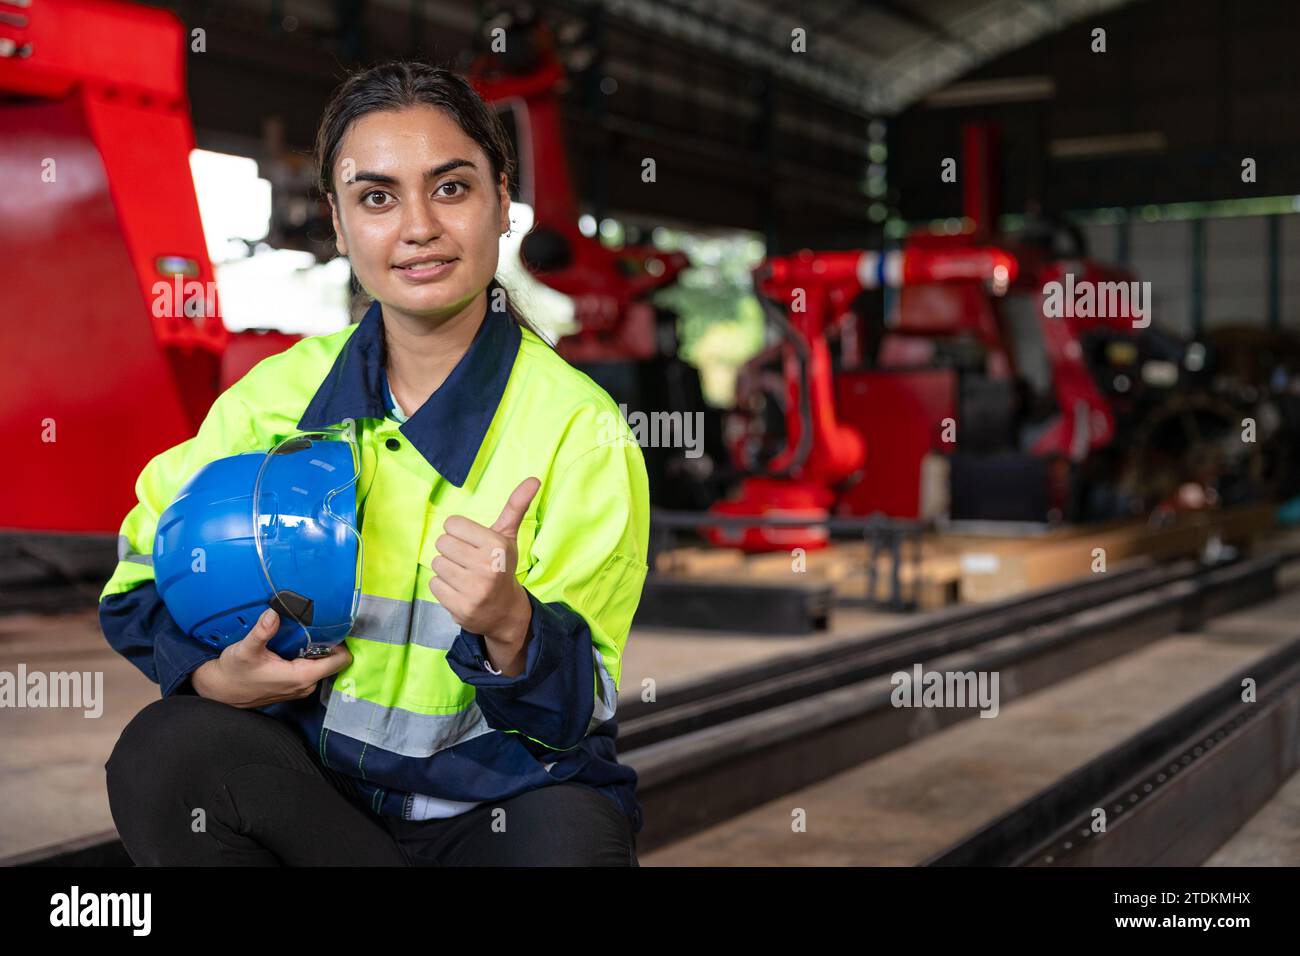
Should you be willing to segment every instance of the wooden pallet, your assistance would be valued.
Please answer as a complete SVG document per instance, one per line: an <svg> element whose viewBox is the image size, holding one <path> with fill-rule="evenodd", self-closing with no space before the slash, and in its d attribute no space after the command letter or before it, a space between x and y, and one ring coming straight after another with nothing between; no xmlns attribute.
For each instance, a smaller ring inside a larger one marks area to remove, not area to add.
<svg viewBox="0 0 1300 956"><path fill-rule="evenodd" d="M1015 537L934 532L923 535L921 545L919 604L924 610L959 602L988 602L1031 589L1062 583L1094 573L1095 549L1103 549L1106 568L1137 557L1168 559L1199 554L1214 533L1226 544L1242 545L1274 526L1275 505L1265 503L1225 511L1188 514L1160 528L1141 518L1092 525L1063 526L1038 535ZM868 546L862 541L847 541L809 552L797 559L788 552L747 555L737 549L683 547L659 554L655 570L666 575L733 581L787 583L796 575L831 585L837 598L866 597ZM899 576L904 594L910 594L915 576L908 543L904 547ZM877 559L877 597L885 592L892 570L886 556Z"/></svg>
<svg viewBox="0 0 1300 956"><path fill-rule="evenodd" d="M1059 535L1048 535L1026 547L1006 546L999 548L995 542L966 543L961 552L962 565L960 599L966 602L994 601L1009 595L1094 574L1103 565L1107 569L1120 562L1141 557L1167 559L1199 555L1215 534L1225 544L1247 546L1260 534L1275 526L1275 506L1266 503L1223 511L1190 513L1162 527L1154 527L1145 519L1072 529Z"/></svg>
<svg viewBox="0 0 1300 956"><path fill-rule="evenodd" d="M660 554L656 563L657 572L703 580L743 580L754 583L785 584L795 578L829 584L838 598L865 598L867 590L867 561L869 550L865 542L834 542L830 547L809 551L798 559L785 551L747 556L737 549L681 548ZM959 582L959 562L936 551L935 541L922 538L921 605L926 608L942 606L956 601ZM888 585L892 570L886 556L877 558L877 594L883 594ZM900 583L905 594L910 593L915 573L910 561L910 545L900 569Z"/></svg>

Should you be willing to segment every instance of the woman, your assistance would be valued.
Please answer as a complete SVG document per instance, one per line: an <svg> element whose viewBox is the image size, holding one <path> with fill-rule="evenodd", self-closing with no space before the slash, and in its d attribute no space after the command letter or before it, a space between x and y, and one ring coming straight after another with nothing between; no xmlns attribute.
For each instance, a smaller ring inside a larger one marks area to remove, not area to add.
<svg viewBox="0 0 1300 956"><path fill-rule="evenodd" d="M119 563L101 598L101 620L110 643L160 686L164 696L130 721L106 765L110 807L127 850L138 864L636 865L635 834L642 826L633 771L616 760L614 713L624 645L647 569L648 491L643 457L612 398L562 359L515 314L497 281L498 235L508 230L510 150L499 121L461 77L442 69L398 62L359 73L343 84L325 112L318 139L321 187L330 200L338 246L374 303L361 323L333 335L311 337L262 362L217 399L195 437L153 458L136 484L141 499L121 526ZM268 448L293 432L337 425L352 418L362 458L358 486L364 553L360 606L350 637L327 658L285 661L265 647L280 622L270 608L247 637L218 654L184 636L159 600L149 561L158 516L194 471L219 457Z"/></svg>

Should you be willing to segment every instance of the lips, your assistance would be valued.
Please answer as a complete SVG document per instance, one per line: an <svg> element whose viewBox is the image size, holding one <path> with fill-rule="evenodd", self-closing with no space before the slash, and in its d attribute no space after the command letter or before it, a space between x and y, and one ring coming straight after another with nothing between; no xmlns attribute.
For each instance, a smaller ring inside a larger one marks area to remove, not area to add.
<svg viewBox="0 0 1300 956"><path fill-rule="evenodd" d="M393 266L400 276L409 280L416 281L439 277L449 271L458 260L454 257L432 257Z"/></svg>

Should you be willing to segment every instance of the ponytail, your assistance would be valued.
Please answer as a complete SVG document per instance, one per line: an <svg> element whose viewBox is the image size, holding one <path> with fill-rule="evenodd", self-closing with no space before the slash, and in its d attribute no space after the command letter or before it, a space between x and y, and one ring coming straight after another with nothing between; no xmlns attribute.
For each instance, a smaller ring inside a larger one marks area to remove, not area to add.
<svg viewBox="0 0 1300 956"><path fill-rule="evenodd" d="M553 349L554 349L548 338L535 328L522 313L515 304L507 288L494 276L485 291L488 298L488 307L492 308L497 299L497 290L500 290L500 298L507 312L521 329L527 329Z"/></svg>

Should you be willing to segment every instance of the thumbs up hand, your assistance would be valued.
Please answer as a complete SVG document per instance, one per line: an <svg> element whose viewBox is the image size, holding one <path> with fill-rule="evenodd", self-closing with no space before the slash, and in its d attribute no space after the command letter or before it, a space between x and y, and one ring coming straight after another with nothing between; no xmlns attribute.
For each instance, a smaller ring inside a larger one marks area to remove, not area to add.
<svg viewBox="0 0 1300 956"><path fill-rule="evenodd" d="M528 478L523 481L510 496L500 516L490 529L515 541L520 523L528 508L540 487L540 481L536 478Z"/></svg>
<svg viewBox="0 0 1300 956"><path fill-rule="evenodd" d="M532 610L526 591L514 577L518 559L516 538L520 522L540 487L540 480L531 476L517 487L490 528L458 514L444 521L444 532L435 543L438 553L431 564L436 576L429 581L430 592L445 607L459 627L484 637L494 667L510 677L522 673Z"/></svg>

